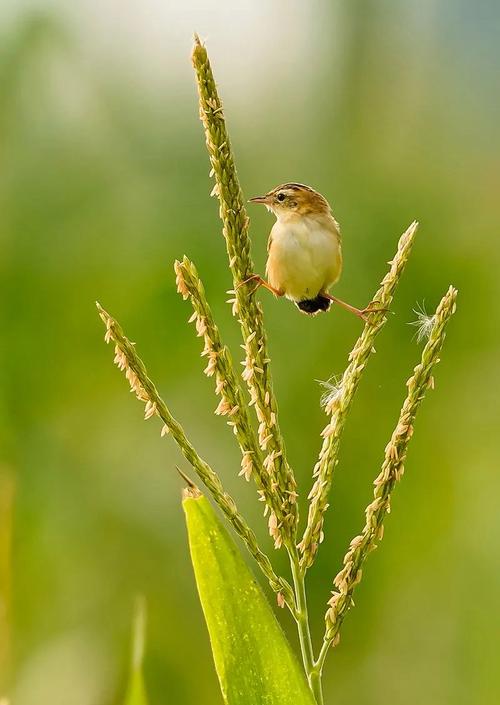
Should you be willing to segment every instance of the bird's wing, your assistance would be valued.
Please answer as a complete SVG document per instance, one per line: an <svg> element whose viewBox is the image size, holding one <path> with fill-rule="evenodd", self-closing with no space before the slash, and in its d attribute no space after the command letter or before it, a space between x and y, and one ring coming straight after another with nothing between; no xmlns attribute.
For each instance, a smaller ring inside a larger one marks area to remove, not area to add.
<svg viewBox="0 0 500 705"><path fill-rule="evenodd" d="M331 218L333 222L333 229L336 233L336 235L340 244L342 240L341 232L339 223L337 222L335 218L331 214Z"/></svg>

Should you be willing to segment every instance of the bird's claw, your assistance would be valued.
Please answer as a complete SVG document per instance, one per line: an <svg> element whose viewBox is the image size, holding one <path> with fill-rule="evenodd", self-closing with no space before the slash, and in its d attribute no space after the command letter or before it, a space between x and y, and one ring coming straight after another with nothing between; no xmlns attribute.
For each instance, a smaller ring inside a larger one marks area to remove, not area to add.
<svg viewBox="0 0 500 705"><path fill-rule="evenodd" d="M261 279L260 275L256 274L253 274L248 277L240 282L239 283L235 288L235 291L242 287L244 285L249 283L253 281L257 282L255 287L254 288L250 293L251 294L255 293L255 292L259 287L261 283Z"/></svg>
<svg viewBox="0 0 500 705"><path fill-rule="evenodd" d="M360 316L363 320L368 321L369 314L378 313L385 313L389 311L388 307L384 307L377 301L371 301L365 308L360 311Z"/></svg>

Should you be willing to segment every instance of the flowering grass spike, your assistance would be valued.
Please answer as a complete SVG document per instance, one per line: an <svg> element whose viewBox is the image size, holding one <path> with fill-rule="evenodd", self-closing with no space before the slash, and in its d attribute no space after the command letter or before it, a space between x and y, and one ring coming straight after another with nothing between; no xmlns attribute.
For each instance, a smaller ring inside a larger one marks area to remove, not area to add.
<svg viewBox="0 0 500 705"><path fill-rule="evenodd" d="M193 307L190 319L203 343L204 373L213 380L218 401L215 413L224 418L234 434L242 457L237 473L254 482L260 499L264 502L269 532L277 549L284 545L289 559L291 580L278 574L214 469L200 456L158 392L136 350L116 321L97 303L98 311L106 329L105 341L114 345L115 363L124 374L137 398L144 404L144 419L160 418L162 435L171 436L267 579L280 607L287 605L296 622L303 668L302 674L275 619L204 496L190 480L184 502L193 564L204 609L224 700L229 705L264 702L270 705L323 705L322 672L327 654L339 641L341 628L351 606L355 586L360 582L366 557L380 543L395 484L401 479L417 412L427 390L433 387L433 373L444 342L446 326L455 310L457 291L451 286L431 318L419 310L417 323L419 340L427 339L420 360L407 383L407 393L396 427L386 448L382 468L374 483L373 498L365 512L365 526L349 545L342 566L333 581L334 590L327 606L323 644L316 651L311 634L305 575L315 559L323 537L323 525L339 455L341 437L358 387L374 349L375 340L388 320L387 313L415 241L417 222L413 222L400 238L395 255L369 307L359 312L366 323L348 358L346 370L323 384L326 390L321 402L329 418L320 434L321 450L312 472L313 484L308 496L307 522L302 536L298 542L299 499L295 477L287 459L272 382L262 308L245 282L254 275L249 233L249 225L221 103L205 47L196 36L192 57L198 88L200 113L215 184L211 194L218 197L232 283L230 303L241 328L245 356L242 375L237 373L230 350L223 343L196 268L187 257L174 263L178 291ZM252 654L245 660L244 640L251 634ZM234 634L234 625L241 625L242 634ZM314 298L324 312L329 306Z"/></svg>

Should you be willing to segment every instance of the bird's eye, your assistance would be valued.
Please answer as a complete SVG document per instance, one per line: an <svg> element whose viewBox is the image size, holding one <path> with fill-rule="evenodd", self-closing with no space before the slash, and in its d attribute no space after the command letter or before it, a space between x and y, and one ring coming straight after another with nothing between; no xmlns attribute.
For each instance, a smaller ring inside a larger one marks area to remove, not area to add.
<svg viewBox="0 0 500 705"><path fill-rule="evenodd" d="M281 202L283 202L285 200L286 196L284 193L281 192L277 194L277 200Z"/></svg>

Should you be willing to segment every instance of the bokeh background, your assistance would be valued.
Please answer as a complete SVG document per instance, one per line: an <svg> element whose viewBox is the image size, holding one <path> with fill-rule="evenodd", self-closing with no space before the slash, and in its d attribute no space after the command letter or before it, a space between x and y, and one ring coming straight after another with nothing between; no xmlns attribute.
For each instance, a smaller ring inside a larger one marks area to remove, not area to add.
<svg viewBox="0 0 500 705"><path fill-rule="evenodd" d="M396 493L383 545L370 560L338 649L329 659L325 676L326 702L362 705L493 704L500 700L498 658L500 567L498 393L500 381L499 334L500 6L493 0L460 0L265 2L3 0L0 9L0 380L0 691L16 705L107 705L121 702L128 665L130 623L135 594L145 593L149 608L146 678L151 704L222 703L189 560L175 463L188 470L169 438L160 440L156 421L147 422L112 361L94 305L96 298L118 318L137 345L161 391L199 449L224 478L268 551L272 552L253 488L236 477L240 462L231 432L216 416L212 383L201 374L200 344L186 320L191 312L175 291L172 261L186 253L196 262L226 340L237 353L238 331L225 300L230 285L216 202L208 197L211 187L189 55L194 29L206 39L223 98L244 193L252 197L287 179L309 183L329 197L344 234L345 271L335 293L360 306L370 301L405 226L418 217L422 226L390 318L359 391L346 431L322 549L308 580L316 639L320 639L331 582L351 537L359 531L382 456L419 351L410 323L417 303L432 309L451 282L461 294L433 391L420 412L403 482ZM317 381L341 372L361 326L341 309L311 320L262 291L283 430L305 504L324 420ZM252 235L257 269L262 272L271 215L252 206ZM273 554L278 568L286 570L283 554ZM289 618L280 615L295 645Z"/></svg>

